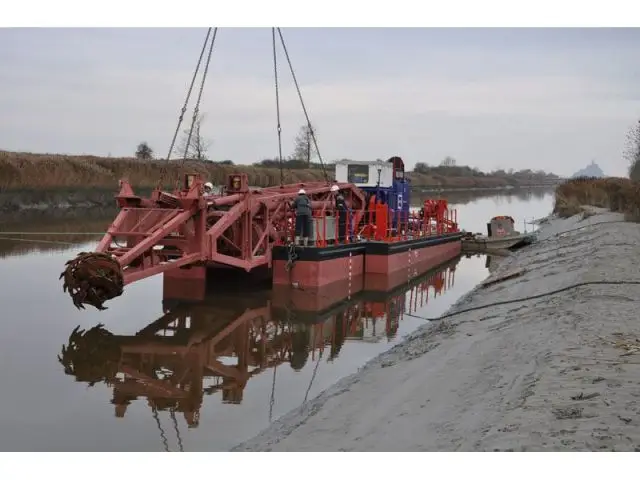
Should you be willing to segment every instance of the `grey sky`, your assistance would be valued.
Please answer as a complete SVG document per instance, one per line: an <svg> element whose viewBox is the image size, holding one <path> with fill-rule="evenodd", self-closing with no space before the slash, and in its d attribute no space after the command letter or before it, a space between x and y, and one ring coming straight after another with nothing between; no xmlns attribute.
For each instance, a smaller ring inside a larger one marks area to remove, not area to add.
<svg viewBox="0 0 640 480"><path fill-rule="evenodd" d="M640 61L640 30L636 29L282 29L312 121L317 125L321 152L328 161L343 157L365 160L400 154L410 166L419 161L438 163L445 155L485 170L496 168L541 168L569 175L595 158L607 174L624 174L627 166L621 157L627 129L640 117ZM160 156L166 153L206 29L0 29L0 149L42 152L131 155L140 141L147 140ZM246 163L277 155L270 29L220 29L201 108L207 115L204 131L213 142L212 157ZM282 127L285 154L291 153L293 139L304 119L284 58L280 55Z"/></svg>

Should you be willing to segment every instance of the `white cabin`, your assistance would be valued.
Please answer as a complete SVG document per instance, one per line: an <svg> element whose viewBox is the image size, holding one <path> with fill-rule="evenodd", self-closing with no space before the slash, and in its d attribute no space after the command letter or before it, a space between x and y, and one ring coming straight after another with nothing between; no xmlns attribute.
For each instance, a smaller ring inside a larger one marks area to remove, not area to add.
<svg viewBox="0 0 640 480"><path fill-rule="evenodd" d="M394 167L393 163L380 160L374 161L358 161L342 160L336 163L336 171L335 176L337 182L351 183L359 187L374 187L379 186L383 188L389 188L393 186L394 172Z"/></svg>

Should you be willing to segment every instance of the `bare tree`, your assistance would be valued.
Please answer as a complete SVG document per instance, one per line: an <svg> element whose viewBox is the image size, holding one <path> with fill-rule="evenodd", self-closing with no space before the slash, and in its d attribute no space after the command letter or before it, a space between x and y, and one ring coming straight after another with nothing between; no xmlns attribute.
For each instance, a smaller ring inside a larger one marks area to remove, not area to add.
<svg viewBox="0 0 640 480"><path fill-rule="evenodd" d="M137 147L135 155L138 160L151 160L153 157L153 149L149 146L147 142L141 142Z"/></svg>
<svg viewBox="0 0 640 480"><path fill-rule="evenodd" d="M413 171L417 173L425 174L429 173L429 167L427 163L425 162L417 162L414 167Z"/></svg>
<svg viewBox="0 0 640 480"><path fill-rule="evenodd" d="M640 120L627 132L627 139L625 151L625 157L629 164L629 176L632 181L640 181Z"/></svg>
<svg viewBox="0 0 640 480"><path fill-rule="evenodd" d="M193 125L193 130L191 133L191 137L189 140L189 134L191 127L188 128L183 131L183 137L177 152L179 156L191 160L205 161L208 160L208 152L211 142L204 138L202 128L205 118L205 114L199 114L196 119Z"/></svg>
<svg viewBox="0 0 640 480"><path fill-rule="evenodd" d="M317 129L312 125L303 125L300 129L298 134L295 139L294 147L294 151L291 157L293 160L305 161L310 165L312 158L316 157L315 147L312 135L317 139Z"/></svg>

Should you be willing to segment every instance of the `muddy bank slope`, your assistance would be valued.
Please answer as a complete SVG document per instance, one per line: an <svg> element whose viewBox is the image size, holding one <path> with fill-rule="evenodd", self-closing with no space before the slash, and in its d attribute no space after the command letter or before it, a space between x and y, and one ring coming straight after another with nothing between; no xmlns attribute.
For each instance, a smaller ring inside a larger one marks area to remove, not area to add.
<svg viewBox="0 0 640 480"><path fill-rule="evenodd" d="M640 450L640 352L640 285L589 285L573 288L575 284L594 281L640 281L640 224L624 223L620 214L602 213L583 219L582 214L565 220L551 220L540 234L540 242L505 260L492 277L525 268L524 275L483 288L479 286L456 304L450 312L567 289L560 293L464 313L427 325L399 345L366 365L361 371L345 379L299 409L285 416L257 437L238 446L234 450L325 451L351 451Z"/></svg>

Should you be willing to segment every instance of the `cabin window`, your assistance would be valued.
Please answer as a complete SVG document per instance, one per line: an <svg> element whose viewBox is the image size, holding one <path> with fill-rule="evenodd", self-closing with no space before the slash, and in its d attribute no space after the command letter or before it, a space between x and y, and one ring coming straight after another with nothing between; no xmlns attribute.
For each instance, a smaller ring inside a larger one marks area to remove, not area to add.
<svg viewBox="0 0 640 480"><path fill-rule="evenodd" d="M404 171L399 169L396 169L395 172L395 178L399 180L405 179L404 178Z"/></svg>
<svg viewBox="0 0 640 480"><path fill-rule="evenodd" d="M348 183L369 183L369 165L348 165L347 169Z"/></svg>

